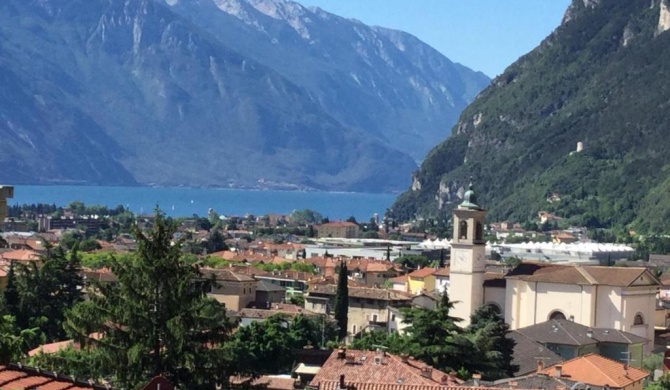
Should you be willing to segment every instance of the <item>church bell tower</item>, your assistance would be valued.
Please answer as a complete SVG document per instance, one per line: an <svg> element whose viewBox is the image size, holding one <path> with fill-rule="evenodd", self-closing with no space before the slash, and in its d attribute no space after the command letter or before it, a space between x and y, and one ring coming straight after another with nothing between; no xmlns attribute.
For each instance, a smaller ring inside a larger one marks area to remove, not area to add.
<svg viewBox="0 0 670 390"><path fill-rule="evenodd" d="M486 210L478 206L472 183L464 195L463 201L453 212L453 237L451 245L450 276L449 297L451 301L455 302L452 316L462 319L461 326L467 326L470 322L470 315L478 308L484 304L485 249L484 226Z"/></svg>

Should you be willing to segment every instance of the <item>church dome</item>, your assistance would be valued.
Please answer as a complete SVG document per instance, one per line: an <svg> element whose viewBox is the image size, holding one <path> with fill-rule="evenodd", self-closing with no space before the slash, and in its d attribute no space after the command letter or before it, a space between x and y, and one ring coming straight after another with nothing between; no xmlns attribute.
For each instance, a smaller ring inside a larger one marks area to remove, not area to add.
<svg viewBox="0 0 670 390"><path fill-rule="evenodd" d="M477 204L477 199L476 195L474 191L472 182L470 182L469 188L465 193L463 197L463 202L459 206L459 208L475 209L479 210L483 209Z"/></svg>
<svg viewBox="0 0 670 390"><path fill-rule="evenodd" d="M468 191L465 192L464 197L464 202L467 203L477 204L477 199L475 193L473 189L473 185L474 184L470 183Z"/></svg>

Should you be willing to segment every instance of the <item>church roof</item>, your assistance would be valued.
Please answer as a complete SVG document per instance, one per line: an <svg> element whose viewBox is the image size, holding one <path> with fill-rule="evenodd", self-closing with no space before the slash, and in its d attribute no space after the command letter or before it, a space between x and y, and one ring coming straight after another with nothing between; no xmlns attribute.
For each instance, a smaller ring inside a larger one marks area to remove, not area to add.
<svg viewBox="0 0 670 390"><path fill-rule="evenodd" d="M542 344L555 344L581 346L596 344L600 342L624 344L637 344L649 342L649 340L631 333L609 328L591 328L569 320L550 320L541 323L521 328L514 330L518 333Z"/></svg>
<svg viewBox="0 0 670 390"><path fill-rule="evenodd" d="M536 372L538 365L538 361L542 361L545 367L561 362L563 359L560 355L548 349L540 343L532 339L517 331L511 331L507 333L507 337L515 341L514 351L512 357L512 364L519 366L515 376L521 376Z"/></svg>
<svg viewBox="0 0 670 390"><path fill-rule="evenodd" d="M594 266L568 265L560 265L548 263L530 262L524 262L515 268L505 276L509 279L518 279L533 282L541 282L567 284L594 285L604 285L626 287L636 283L643 285L660 285L660 283L646 268L640 267L616 267Z"/></svg>

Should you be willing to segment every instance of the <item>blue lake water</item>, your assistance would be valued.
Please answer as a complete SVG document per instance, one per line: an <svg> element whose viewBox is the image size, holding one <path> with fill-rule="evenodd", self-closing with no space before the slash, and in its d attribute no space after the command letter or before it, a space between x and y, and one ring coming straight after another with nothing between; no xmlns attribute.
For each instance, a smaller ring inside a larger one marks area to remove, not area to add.
<svg viewBox="0 0 670 390"><path fill-rule="evenodd" d="M22 186L15 186L14 198L7 201L9 205L41 203L65 206L74 201L81 201L88 205L125 206L135 213L150 213L157 205L167 214L173 216L190 216L194 214L205 216L210 208L222 215L243 215L247 214L260 215L271 213L290 214L293 210L312 209L333 220L344 219L353 216L360 221L367 221L375 212L382 216L387 208L391 206L398 194L374 194L327 192L272 191L224 189L174 188L137 187L62 186Z"/></svg>

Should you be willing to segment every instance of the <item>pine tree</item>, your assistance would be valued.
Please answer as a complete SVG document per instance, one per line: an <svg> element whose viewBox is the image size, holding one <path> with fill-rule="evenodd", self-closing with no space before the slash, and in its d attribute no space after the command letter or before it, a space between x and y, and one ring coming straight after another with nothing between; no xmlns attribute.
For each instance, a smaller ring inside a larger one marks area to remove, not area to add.
<svg viewBox="0 0 670 390"><path fill-rule="evenodd" d="M450 312L454 306L454 302L450 301L445 291L437 307L433 310L422 308L403 309L403 313L405 317L404 322L410 324L406 329L408 336L409 351L411 355L431 366L444 371L457 371L463 367L464 358L469 352L469 341L464 335L462 330L457 324L461 319L451 316Z"/></svg>
<svg viewBox="0 0 670 390"><path fill-rule="evenodd" d="M231 324L225 316L225 307L205 294L206 286L213 281L201 272L197 265L186 263L181 257L181 244L172 242L177 227L157 209L154 223L150 231L144 232L135 227L133 232L138 244L136 255L128 261L112 260L111 269L117 279L116 283L103 285L95 282L90 288L90 299L77 305L68 316L67 328L77 341L94 345L102 351L108 368L119 387L131 389L136 388L153 376L164 375L178 388L195 389L212 389L218 386L226 387L230 375L236 372L233 359L224 348L231 332ZM97 331L104 336L98 342L88 336Z"/></svg>
<svg viewBox="0 0 670 390"><path fill-rule="evenodd" d="M509 330L509 325L505 323L503 317L490 305L484 305L477 309L471 316L471 322L467 330L469 339L472 343L472 349L468 357L468 367L471 372L480 372L484 379L491 380L510 377L518 370L518 366L512 364L512 359L515 343L513 339L506 337Z"/></svg>
<svg viewBox="0 0 670 390"><path fill-rule="evenodd" d="M339 339L342 340L347 336L349 296L348 291L348 272L346 264L343 260L339 269L337 291L334 303L334 313L336 321L339 327Z"/></svg>

